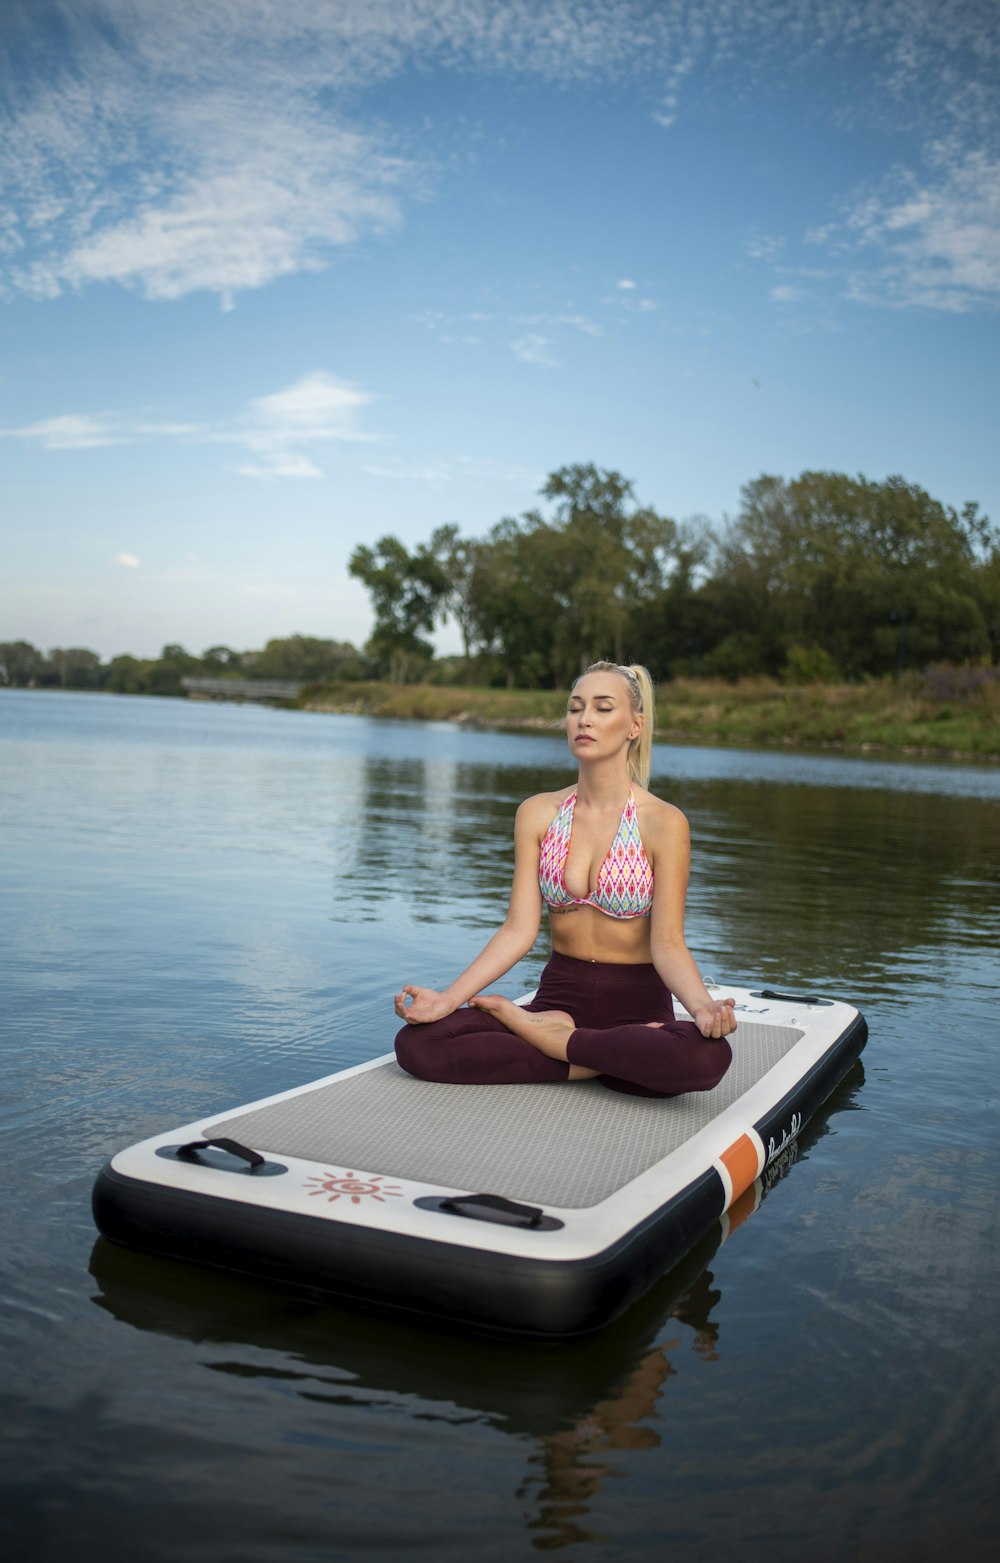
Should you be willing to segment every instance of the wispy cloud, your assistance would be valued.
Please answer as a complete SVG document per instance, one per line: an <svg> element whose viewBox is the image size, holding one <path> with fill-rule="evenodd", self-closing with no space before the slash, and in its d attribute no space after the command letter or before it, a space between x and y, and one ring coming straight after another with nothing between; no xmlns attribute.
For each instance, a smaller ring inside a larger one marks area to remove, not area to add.
<svg viewBox="0 0 1000 1563"><path fill-rule="evenodd" d="M418 141L400 147L381 122L363 123L364 90L414 66L513 74L548 82L629 80L663 126L682 114L687 96L736 71L754 83L766 69L785 80L799 62L860 56L879 93L852 94L852 106L896 104L900 123L973 127L996 124L997 32L993 7L972 1L807 0L790 10L786 0L693 6L685 0L496 0L284 0L281 6L248 6L241 0L47 0L6 0L9 93L0 112L0 182L8 215L0 223L6 289L43 299L101 283L132 288L151 300L169 301L203 289L230 307L242 291L327 264L336 249L393 228L434 177L432 161ZM937 242L959 263L941 222ZM973 262L968 226L961 244ZM965 74L955 91L958 58Z"/></svg>
<svg viewBox="0 0 1000 1563"><path fill-rule="evenodd" d="M540 341L544 332L574 331L597 339L605 333L602 324L591 316L577 312L555 310L524 312L497 310L492 312L467 311L452 317L437 309L427 309L413 316L413 321L445 343L477 346L487 338L486 328L492 328L493 338L502 340L511 327L543 327L543 333L537 334ZM476 328L473 333L465 329L470 325Z"/></svg>
<svg viewBox="0 0 1000 1563"><path fill-rule="evenodd" d="M492 460L468 456L436 457L417 466L390 460L366 465L365 472L372 476L392 481L421 482L435 489L442 489L457 482L471 488L484 487L494 491L498 484L514 485L531 490L539 490L544 480L544 472L521 466L512 466Z"/></svg>
<svg viewBox="0 0 1000 1563"><path fill-rule="evenodd" d="M528 333L511 342L510 347L516 358L525 363L548 368L556 367L556 361L551 352L552 343L550 338L536 333Z"/></svg>
<svg viewBox="0 0 1000 1563"><path fill-rule="evenodd" d="M392 187L402 178L402 164L383 153L369 139L344 132L312 136L307 116L296 123L277 123L271 115L264 136L245 127L234 145L224 137L168 190L158 191L152 199L137 193L134 208L128 215L95 214L86 237L60 242L68 227L57 210L50 221L36 217L35 234L49 240L44 255L12 268L13 285L38 298L57 296L66 287L78 289L92 283L115 283L135 289L151 300L173 300L197 290L217 293L224 308L231 308L238 292L258 288L292 272L318 269L332 249L351 243L365 233L386 231L401 219ZM79 220L70 229L88 226Z"/></svg>
<svg viewBox="0 0 1000 1563"><path fill-rule="evenodd" d="M639 286L633 279L623 278L616 285L616 292L604 301L619 311L629 314L637 313L641 314L655 312L659 307L658 302L651 297L639 292Z"/></svg>
<svg viewBox="0 0 1000 1563"><path fill-rule="evenodd" d="M314 458L317 448L336 442L371 442L375 436L359 428L360 412L375 400L372 393L323 371L312 371L284 389L252 399L244 412L225 422L201 425L132 419L124 415L99 418L70 414L0 431L0 437L17 438L51 450L74 450L155 438L238 447L249 457L235 469L243 476L258 478L291 477L321 478L324 473Z"/></svg>
<svg viewBox="0 0 1000 1563"><path fill-rule="evenodd" d="M139 569L141 565L141 561L136 555L126 552L122 552L114 556L112 562L117 565L128 570L134 571Z"/></svg>
<svg viewBox="0 0 1000 1563"><path fill-rule="evenodd" d="M47 450L80 450L122 443L128 436L119 431L112 422L104 418L75 414L65 414L19 427L0 429L0 437L36 442Z"/></svg>
<svg viewBox="0 0 1000 1563"><path fill-rule="evenodd" d="M949 148L923 178L909 172L896 176L891 188L859 200L842 225L826 232L820 240L856 259L849 280L849 296L863 302L901 307L919 307L956 313L1000 306L1000 161L977 150L956 155Z"/></svg>
<svg viewBox="0 0 1000 1563"><path fill-rule="evenodd" d="M784 236L758 233L753 233L748 236L745 241L746 252L751 259L772 263L779 261L786 246L786 240Z"/></svg>
<svg viewBox="0 0 1000 1563"><path fill-rule="evenodd" d="M216 435L218 439L242 445L251 453L252 460L239 467L240 474L251 477L322 477L322 472L309 453L309 448L335 441L359 441L373 438L358 428L358 413L373 400L372 394L319 370L304 377L285 390L255 399L240 427Z"/></svg>
<svg viewBox="0 0 1000 1563"><path fill-rule="evenodd" d="M540 326L548 329L566 327L589 336L598 337L602 335L602 327L592 319L583 315L546 312L538 312L529 314L518 314L510 317L515 325Z"/></svg>

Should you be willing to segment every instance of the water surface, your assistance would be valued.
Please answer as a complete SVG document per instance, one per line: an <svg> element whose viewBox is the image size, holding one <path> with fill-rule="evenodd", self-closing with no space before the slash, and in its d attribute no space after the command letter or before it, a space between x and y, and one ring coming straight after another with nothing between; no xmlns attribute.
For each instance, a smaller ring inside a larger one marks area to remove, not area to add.
<svg viewBox="0 0 1000 1563"><path fill-rule="evenodd" d="M764 1189L757 1211L724 1242L719 1227L616 1326L573 1346L509 1346L320 1305L255 1284L121 1251L95 1237L88 1192L102 1160L126 1143L385 1052L394 1029L390 995L404 980L442 984L476 952L506 907L512 810L526 793L569 780L561 738L152 699L0 691L0 1080L3 1158L3 1493L21 1558L62 1559L69 1545L111 1561L397 1558L657 1557L984 1558L996 1549L992 1489L997 1461L996 989L1000 932L1000 771L987 766L659 746L652 785L690 814L695 852L687 936L704 970L718 979L814 989L856 1002L869 1019L869 1048ZM546 954L539 949L499 986L512 995L533 984Z"/></svg>

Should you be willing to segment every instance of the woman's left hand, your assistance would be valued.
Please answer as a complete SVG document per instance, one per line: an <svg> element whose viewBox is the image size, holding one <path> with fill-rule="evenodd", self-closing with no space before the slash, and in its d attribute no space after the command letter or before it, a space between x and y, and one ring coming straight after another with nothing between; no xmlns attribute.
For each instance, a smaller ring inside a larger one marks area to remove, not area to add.
<svg viewBox="0 0 1000 1563"><path fill-rule="evenodd" d="M698 1007L693 1013L692 1018L704 1038L722 1038L738 1029L734 1011L736 1001L732 997L721 1000L712 1000L706 1005Z"/></svg>

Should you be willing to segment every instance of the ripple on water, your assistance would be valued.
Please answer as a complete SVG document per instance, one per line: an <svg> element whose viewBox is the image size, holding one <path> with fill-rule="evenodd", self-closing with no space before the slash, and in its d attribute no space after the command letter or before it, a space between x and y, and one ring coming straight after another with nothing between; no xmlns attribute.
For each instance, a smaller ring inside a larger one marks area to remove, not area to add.
<svg viewBox="0 0 1000 1563"><path fill-rule="evenodd" d="M655 1554L678 1544L692 1556L753 1549L769 1555L933 1557L960 1540L966 1558L987 1555L996 1388L993 1313L1000 1263L994 1199L996 950L1000 943L1000 769L660 746L657 786L690 814L694 841L688 939L718 980L803 986L858 1001L871 1028L864 1060L811 1123L747 1220L723 1245L719 1227L627 1317L593 1340L558 1348L503 1345L347 1311L231 1277L125 1253L97 1240L87 1207L92 1178L106 1155L140 1136L292 1086L388 1049L395 1026L390 995L404 979L442 985L473 956L506 908L512 811L519 797L566 781L563 740L171 702L0 693L0 777L10 802L0 845L0 1095L8 1160L0 1281L5 1337L5 1486L16 1480L19 1521L36 1538L171 1561L229 1554L248 1559L403 1553L416 1536L434 1557ZM504 990L534 986L544 941Z"/></svg>

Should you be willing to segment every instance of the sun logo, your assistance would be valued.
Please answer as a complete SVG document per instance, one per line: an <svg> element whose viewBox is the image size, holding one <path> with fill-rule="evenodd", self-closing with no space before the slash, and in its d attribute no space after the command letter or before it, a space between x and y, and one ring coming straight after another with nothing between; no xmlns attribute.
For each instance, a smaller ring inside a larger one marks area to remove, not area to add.
<svg viewBox="0 0 1000 1563"><path fill-rule="evenodd" d="M363 1198L370 1198L383 1203L387 1197L400 1197L402 1193L400 1185L387 1185L379 1174L361 1177L353 1171L349 1170L342 1173L328 1172L311 1176L303 1187L313 1183L319 1185L309 1190L311 1197L326 1194L329 1203L343 1197L348 1198L352 1204L360 1204Z"/></svg>

